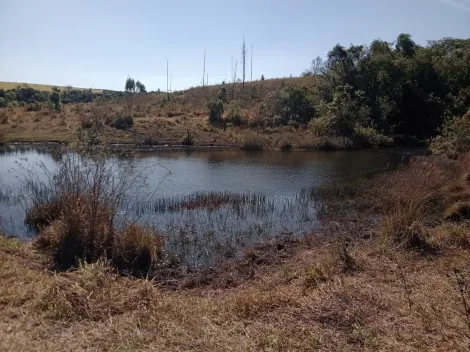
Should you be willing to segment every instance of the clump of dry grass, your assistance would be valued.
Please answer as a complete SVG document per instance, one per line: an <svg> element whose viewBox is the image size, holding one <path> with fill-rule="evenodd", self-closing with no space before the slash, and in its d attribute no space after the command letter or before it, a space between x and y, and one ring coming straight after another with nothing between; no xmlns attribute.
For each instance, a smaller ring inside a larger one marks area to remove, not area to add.
<svg viewBox="0 0 470 352"><path fill-rule="evenodd" d="M383 175L377 179L374 190L378 195L384 215L381 224L381 233L385 241L414 248L424 248L428 245L425 235L419 225L427 217L439 213L442 206L442 187L448 183L450 175L443 170L437 167L435 163L424 160L416 160L389 175Z"/></svg>
<svg viewBox="0 0 470 352"><path fill-rule="evenodd" d="M66 269L78 265L80 261L91 263L104 258L110 261L111 265L121 271L133 275L144 276L149 274L163 263L163 243L160 237L152 230L133 223L117 226L116 219L118 210L125 198L125 187L116 186L118 183L104 161L99 160L85 165L79 157L71 156L65 159L60 168L58 174L53 175L48 185L38 185L33 182L29 184L33 191L34 206L27 212L25 221L39 233L35 241L36 247L51 254L57 268Z"/></svg>
<svg viewBox="0 0 470 352"><path fill-rule="evenodd" d="M80 262L77 270L61 275L56 275L54 280L38 301L37 306L40 310L44 311L49 318L60 320L79 320L84 319L100 321L132 310L148 307L157 297L157 292L150 282L142 280L138 282L131 280L124 280L114 271L110 262L101 259L93 263Z"/></svg>

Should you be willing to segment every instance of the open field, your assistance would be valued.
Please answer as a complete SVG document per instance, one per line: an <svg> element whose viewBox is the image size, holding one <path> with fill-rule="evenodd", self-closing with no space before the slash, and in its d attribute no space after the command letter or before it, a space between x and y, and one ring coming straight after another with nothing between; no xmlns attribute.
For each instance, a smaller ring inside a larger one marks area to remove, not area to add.
<svg viewBox="0 0 470 352"><path fill-rule="evenodd" d="M7 90L11 89L15 89L19 86L26 87L30 87L37 90L51 92L53 87L56 87L62 90L66 88L65 86L58 86L42 84L25 83L15 82L8 82L0 81L0 89ZM93 92L98 93L100 93L104 90L100 89L92 89ZM70 87L73 89L82 90L86 90L90 88L84 88Z"/></svg>

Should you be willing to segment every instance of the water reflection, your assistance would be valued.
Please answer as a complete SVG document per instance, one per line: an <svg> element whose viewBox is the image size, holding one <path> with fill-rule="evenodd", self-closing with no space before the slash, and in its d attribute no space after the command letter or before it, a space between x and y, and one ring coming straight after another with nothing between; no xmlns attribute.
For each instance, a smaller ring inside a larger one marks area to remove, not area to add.
<svg viewBox="0 0 470 352"><path fill-rule="evenodd" d="M306 190L313 189L327 182L362 177L368 173L395 165L407 159L411 152L404 150L381 151L313 152L270 152L254 153L239 151L190 151L138 153L132 157L109 157L109 163L118 170L128 168L132 170L128 177L138 177L133 188L128 191L133 196L122 213L153 225L164 235L169 249L180 254L188 264L194 266L210 263L215 252L232 253L239 248L268 237L284 232L298 235L312 230L316 225L316 214L315 201ZM45 169L52 173L64 155L58 150L52 151L36 147L13 147L0 153L0 208L3 228L6 232L19 236L30 236L23 222L29 196L23 185L24 178L32 176L43 181L47 176ZM163 211L159 204L211 204L215 201L220 203L218 207L198 206L174 206ZM205 200L198 203L194 199Z"/></svg>

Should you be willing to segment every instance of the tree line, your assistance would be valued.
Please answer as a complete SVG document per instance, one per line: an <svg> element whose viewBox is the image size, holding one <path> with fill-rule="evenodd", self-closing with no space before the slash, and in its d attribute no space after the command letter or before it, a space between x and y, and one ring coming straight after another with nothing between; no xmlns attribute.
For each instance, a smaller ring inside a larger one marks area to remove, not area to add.
<svg viewBox="0 0 470 352"><path fill-rule="evenodd" d="M95 92L90 89L85 90L81 89L75 89L68 87L61 89L54 87L52 88L52 92L37 90L28 86L18 86L17 88L6 90L0 88L0 107L17 107L27 105L33 110L42 103L51 104L55 109L59 110L61 104L84 103L94 102L97 99L110 99L119 98L124 96L124 92L105 90L99 93Z"/></svg>

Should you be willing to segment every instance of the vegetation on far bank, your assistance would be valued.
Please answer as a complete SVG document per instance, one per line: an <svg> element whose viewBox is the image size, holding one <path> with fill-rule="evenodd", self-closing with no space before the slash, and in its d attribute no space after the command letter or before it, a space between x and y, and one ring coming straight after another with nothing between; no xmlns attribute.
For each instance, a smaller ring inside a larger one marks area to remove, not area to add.
<svg viewBox="0 0 470 352"><path fill-rule="evenodd" d="M433 138L454 119L463 116L470 106L470 75L466 67L469 60L470 40L447 38L430 42L425 46L418 46L408 34L400 34L394 44L375 39L370 45L335 46L328 54L325 60L318 58L312 62L312 67L300 77L237 83L236 79L218 85L198 87L172 93L156 92L147 93L144 84L129 78L124 91L107 94L75 90L56 90L49 94L24 87L6 92L0 90L0 105L7 107L0 110L0 128L7 140L60 139L71 141L80 138L93 142L126 141L141 143L151 139L155 144L180 144L183 136L189 131L193 138L194 145L242 145L255 141L266 149L276 149L288 144L294 148L341 149L423 143Z"/></svg>

